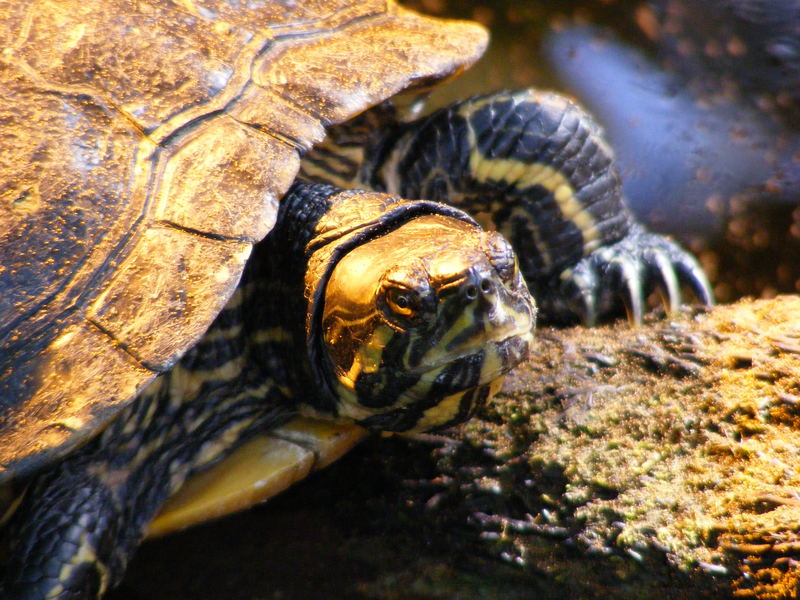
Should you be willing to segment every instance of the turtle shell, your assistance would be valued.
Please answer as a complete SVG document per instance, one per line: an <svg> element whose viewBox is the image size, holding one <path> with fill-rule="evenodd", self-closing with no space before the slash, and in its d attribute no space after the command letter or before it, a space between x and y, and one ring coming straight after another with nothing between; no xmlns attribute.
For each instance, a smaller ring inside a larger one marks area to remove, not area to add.
<svg viewBox="0 0 800 600"><path fill-rule="evenodd" d="M472 24L426 18L385 1L310 0L305 2L209 0L0 1L0 208L0 482L60 457L103 426L153 378L168 368L200 337L232 293L253 245L272 228L279 199L295 178L302 152L324 137L326 126L341 122L405 88L426 86L461 70L479 57L487 41L484 29Z"/></svg>

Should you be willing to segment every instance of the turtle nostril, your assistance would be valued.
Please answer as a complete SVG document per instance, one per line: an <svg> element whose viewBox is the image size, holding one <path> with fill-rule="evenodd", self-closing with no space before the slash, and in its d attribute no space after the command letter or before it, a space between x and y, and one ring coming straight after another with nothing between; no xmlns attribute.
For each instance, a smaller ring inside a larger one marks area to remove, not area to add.
<svg viewBox="0 0 800 600"><path fill-rule="evenodd" d="M488 279L482 279L479 284L470 284L465 287L463 292L465 297L468 301L473 301L480 296L487 296L493 293L494 289L494 286L491 280L487 278Z"/></svg>

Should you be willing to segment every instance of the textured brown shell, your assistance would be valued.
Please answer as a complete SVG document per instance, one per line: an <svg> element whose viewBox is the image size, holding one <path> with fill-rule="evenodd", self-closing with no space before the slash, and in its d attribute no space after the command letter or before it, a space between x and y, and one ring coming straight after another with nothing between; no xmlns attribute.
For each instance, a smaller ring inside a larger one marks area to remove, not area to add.
<svg viewBox="0 0 800 600"><path fill-rule="evenodd" d="M0 249L0 481L62 455L105 423L157 374L169 368L205 330L231 294L254 242L262 238L274 223L277 201L296 176L301 151L322 139L325 126L342 121L405 88L428 84L470 65L482 52L487 36L479 26L420 17L389 2L326 0L283 2L276 0L105 0L101 3L76 0L0 1Z"/></svg>

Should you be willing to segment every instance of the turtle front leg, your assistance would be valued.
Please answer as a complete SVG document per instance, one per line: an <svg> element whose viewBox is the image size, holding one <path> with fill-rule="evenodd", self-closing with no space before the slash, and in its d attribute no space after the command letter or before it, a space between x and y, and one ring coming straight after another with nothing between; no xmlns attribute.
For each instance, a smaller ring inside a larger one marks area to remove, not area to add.
<svg viewBox="0 0 800 600"><path fill-rule="evenodd" d="M134 524L122 525L124 508L116 490L100 471L101 464L82 454L70 458L37 479L26 492L26 498L11 526L12 544L4 591L7 597L23 600L99 598L117 582L140 538L140 528ZM159 496L166 495L166 491L145 502L158 504Z"/></svg>
<svg viewBox="0 0 800 600"><path fill-rule="evenodd" d="M101 597L119 583L148 526L168 497L178 490L189 476L222 458L252 433L282 422L291 415L275 403L274 410L265 410L263 394L241 388L233 390L210 380L197 397L189 398L174 393L177 386L168 384L177 376L174 370L157 380L97 438L80 450L36 477L27 490L20 507L9 525L11 545L5 580L0 588L0 596L17 600L81 600ZM186 379L193 373L184 372L180 377Z"/></svg>
<svg viewBox="0 0 800 600"><path fill-rule="evenodd" d="M696 259L668 238L647 232L634 218L623 199L611 151L596 124L579 106L557 94L525 90L478 97L446 107L424 118L398 126L374 145L372 162L365 164L364 177L375 187L412 198L426 198L453 204L471 213L486 227L497 229L511 241L519 255L520 267L547 321L573 321L576 317L588 324L617 312L623 304L633 322L641 322L644 299L653 290L660 287L671 312L681 303L681 283L692 289L703 304L713 302L709 284Z"/></svg>

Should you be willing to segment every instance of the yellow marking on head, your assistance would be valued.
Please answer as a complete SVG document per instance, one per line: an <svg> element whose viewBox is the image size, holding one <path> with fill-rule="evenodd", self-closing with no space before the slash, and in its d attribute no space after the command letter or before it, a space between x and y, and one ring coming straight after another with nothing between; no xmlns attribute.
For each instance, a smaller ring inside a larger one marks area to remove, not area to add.
<svg viewBox="0 0 800 600"><path fill-rule="evenodd" d="M361 373L374 373L379 369L383 351L386 346L395 334L394 330L387 325L383 324L376 327L369 339L361 345L348 372L341 378L343 383L354 389L356 380Z"/></svg>
<svg viewBox="0 0 800 600"><path fill-rule="evenodd" d="M470 389L443 398L438 404L424 411L423 416L419 419L414 427L414 431L425 431L445 423L452 421L459 413L461 406L461 402L465 394L472 392L474 390ZM504 379L501 375L489 383L489 392L486 402L490 401L501 388Z"/></svg>
<svg viewBox="0 0 800 600"><path fill-rule="evenodd" d="M337 395L340 400L337 407L339 420L343 422L360 421L372 416L392 411L407 405L413 404L427 395L433 383L447 365L443 365L424 372L416 383L402 392L395 404L379 408L365 407L359 403L357 395L354 391L354 383L340 379L337 389ZM322 415L302 404L300 412L303 416L329 419L327 415Z"/></svg>
<svg viewBox="0 0 800 600"><path fill-rule="evenodd" d="M443 398L441 402L425 411L414 427L413 431L425 431L447 422L451 421L458 415L464 395L473 391L469 389ZM501 389L504 377L500 376L493 380L489 384L489 392L486 401L490 401L496 394Z"/></svg>
<svg viewBox="0 0 800 600"><path fill-rule="evenodd" d="M329 316L332 317L327 324L328 328L325 333L325 342L332 345L350 330L350 331L361 329L371 321L375 319L375 314L370 313L360 318L345 318L334 306L330 311Z"/></svg>
<svg viewBox="0 0 800 600"><path fill-rule="evenodd" d="M464 395L473 390L467 390L455 394L444 397L439 403L425 411L414 427L414 431L424 431L453 420L460 410L461 402Z"/></svg>
<svg viewBox="0 0 800 600"><path fill-rule="evenodd" d="M435 380L441 373L444 367L439 367L428 371L422 374L417 382L412 386L403 392L400 397L401 399L400 405L404 405L414 403L427 396Z"/></svg>
<svg viewBox="0 0 800 600"><path fill-rule="evenodd" d="M422 361L423 363L430 360L431 355L442 354L447 354L451 352L443 350L450 345L455 338L463 333L468 328L474 326L475 314L474 309L478 301L474 301L467 305L447 332L442 337L438 344L426 354Z"/></svg>
<svg viewBox="0 0 800 600"><path fill-rule="evenodd" d="M484 350L483 362L481 366L480 382L486 382L499 375L503 371L504 366L500 357L493 346L487 346Z"/></svg>

